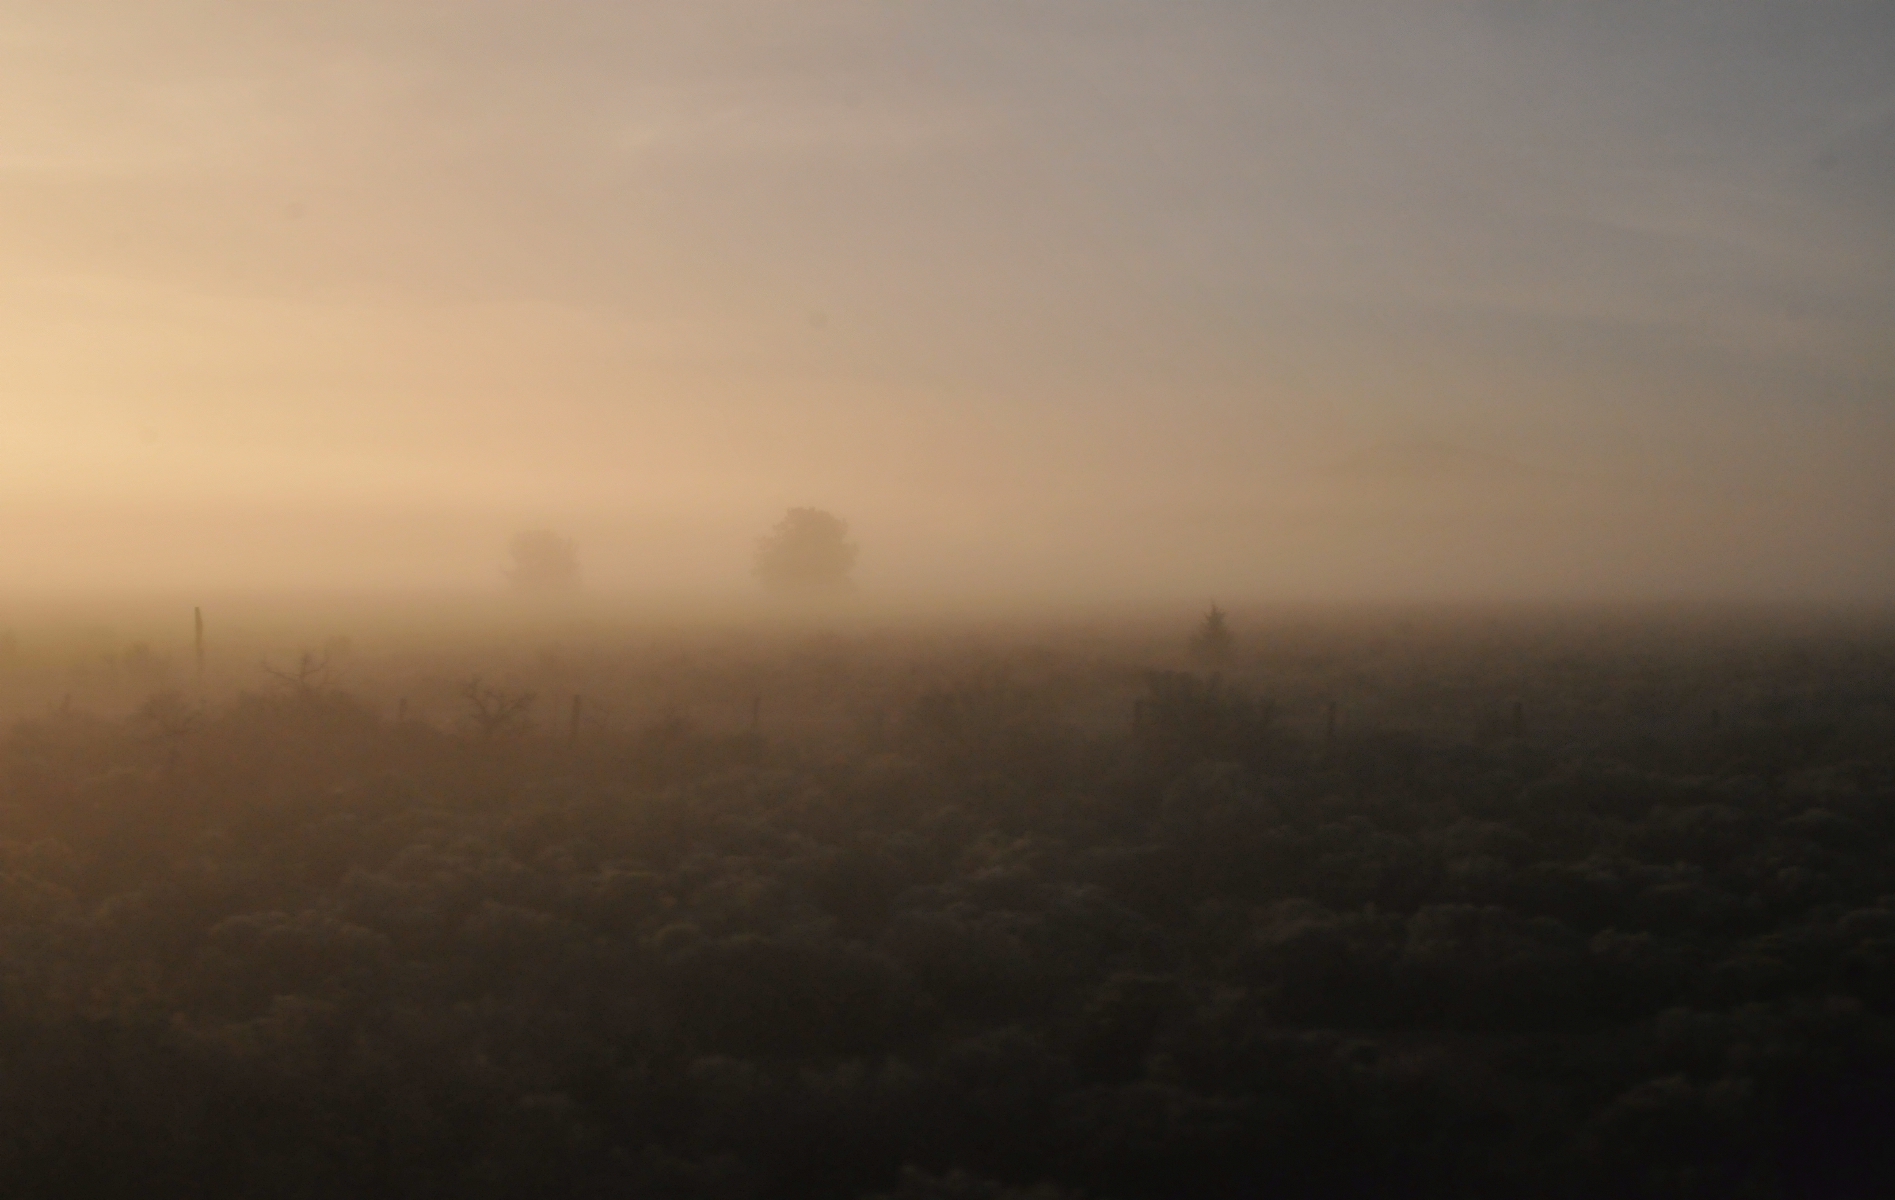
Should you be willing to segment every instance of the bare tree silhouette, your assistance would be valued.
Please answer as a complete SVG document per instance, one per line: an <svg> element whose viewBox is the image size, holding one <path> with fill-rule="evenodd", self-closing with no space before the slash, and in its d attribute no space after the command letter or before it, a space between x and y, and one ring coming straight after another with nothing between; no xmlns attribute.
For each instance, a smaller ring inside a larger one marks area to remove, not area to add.
<svg viewBox="0 0 1895 1200"><path fill-rule="evenodd" d="M473 677L460 686L459 693L470 708L464 719L478 741L485 742L497 741L526 731L531 708L536 698L533 693L503 689L486 684L481 677Z"/></svg>
<svg viewBox="0 0 1895 1200"><path fill-rule="evenodd" d="M266 661L261 664L263 670L284 685L299 698L310 698L328 690L333 681L330 663L327 655L318 656L308 651L303 651L295 668L287 670L275 668Z"/></svg>

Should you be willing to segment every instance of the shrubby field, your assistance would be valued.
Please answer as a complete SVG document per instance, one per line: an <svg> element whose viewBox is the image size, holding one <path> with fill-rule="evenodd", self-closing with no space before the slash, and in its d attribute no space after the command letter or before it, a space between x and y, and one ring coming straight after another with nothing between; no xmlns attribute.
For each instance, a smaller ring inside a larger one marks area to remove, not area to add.
<svg viewBox="0 0 1895 1200"><path fill-rule="evenodd" d="M0 658L22 716L0 740L0 1176L18 1196L1152 1198L1395 1196L1870 1197L1895 1181L1895 631L1872 622L1566 615L1236 621L1236 657L1214 673L1187 662L1183 627L654 634L403 654L334 642L198 691L182 655L108 647L81 664L116 690L94 691L21 637Z"/></svg>

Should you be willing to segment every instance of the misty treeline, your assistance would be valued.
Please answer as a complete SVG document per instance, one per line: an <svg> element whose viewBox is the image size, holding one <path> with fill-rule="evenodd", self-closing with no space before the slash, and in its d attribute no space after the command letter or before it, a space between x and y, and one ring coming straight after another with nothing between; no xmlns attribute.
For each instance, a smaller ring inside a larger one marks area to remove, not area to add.
<svg viewBox="0 0 1895 1200"><path fill-rule="evenodd" d="M752 575L766 588L779 593L831 592L848 586L860 549L848 536L848 523L830 512L812 507L793 507L754 545ZM502 574L517 591L542 594L573 591L582 582L578 547L575 541L546 528L519 531L508 544L509 565Z"/></svg>
<svg viewBox="0 0 1895 1200"><path fill-rule="evenodd" d="M452 709L424 721L340 688L330 672L284 669L212 704L164 691L120 717L65 706L16 723L0 744L0 1180L35 1196L878 1197L919 1200L1286 1196L1872 1197L1895 1179L1895 643L1878 630L1790 640L1759 629L1686 655L1646 640L1553 630L1534 647L1531 701L1498 658L1396 629L1274 659L1270 631L1250 628L1219 675L1123 652L1001 647L926 671L837 637L784 657L777 678L856 717L825 733L780 733L767 706L749 720L566 721L565 696L467 676ZM1404 686L1336 710L1324 702L1399 659L1413 668Z"/></svg>

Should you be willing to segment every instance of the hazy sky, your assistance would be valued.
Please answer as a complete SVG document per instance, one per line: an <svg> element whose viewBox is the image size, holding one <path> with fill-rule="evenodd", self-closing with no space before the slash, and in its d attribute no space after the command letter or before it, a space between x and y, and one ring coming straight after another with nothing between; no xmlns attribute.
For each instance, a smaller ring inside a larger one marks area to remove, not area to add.
<svg viewBox="0 0 1895 1200"><path fill-rule="evenodd" d="M601 586L745 587L750 541L792 504L833 508L861 537L864 587L1057 594L1895 596L1895 7L1884 0L1378 0L913 0L631 3L626 0L10 0L0 14L0 536L11 543L0 584L497 583L506 536L526 524L571 531Z"/></svg>

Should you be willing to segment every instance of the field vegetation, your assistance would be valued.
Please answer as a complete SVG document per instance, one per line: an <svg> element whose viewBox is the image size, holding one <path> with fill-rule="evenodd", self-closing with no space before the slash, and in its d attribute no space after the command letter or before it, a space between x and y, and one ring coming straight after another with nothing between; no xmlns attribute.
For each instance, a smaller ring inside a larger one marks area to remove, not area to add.
<svg viewBox="0 0 1895 1200"><path fill-rule="evenodd" d="M1211 671L1184 610L1160 620L992 626L851 621L647 628L537 618L502 629L371 629L241 646L216 640L201 676L187 647L105 633L0 639L0 693L17 715L0 741L0 1180L30 1196L1154 1198L1395 1196L1870 1197L1895 1181L1895 629L1868 618L1548 612L1242 613Z"/></svg>

